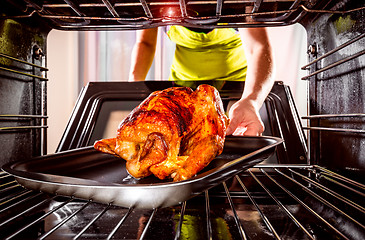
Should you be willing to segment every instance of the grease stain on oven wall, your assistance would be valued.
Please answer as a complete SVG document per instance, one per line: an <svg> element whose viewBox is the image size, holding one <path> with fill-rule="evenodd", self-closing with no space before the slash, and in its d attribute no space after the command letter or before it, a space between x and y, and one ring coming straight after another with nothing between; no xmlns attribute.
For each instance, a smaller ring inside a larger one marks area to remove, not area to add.
<svg viewBox="0 0 365 240"><path fill-rule="evenodd" d="M345 17L347 18L343 18L341 15L334 23L334 25L338 33L342 33L346 32L354 26L356 22L355 20L351 19L351 15L350 17L349 15Z"/></svg>

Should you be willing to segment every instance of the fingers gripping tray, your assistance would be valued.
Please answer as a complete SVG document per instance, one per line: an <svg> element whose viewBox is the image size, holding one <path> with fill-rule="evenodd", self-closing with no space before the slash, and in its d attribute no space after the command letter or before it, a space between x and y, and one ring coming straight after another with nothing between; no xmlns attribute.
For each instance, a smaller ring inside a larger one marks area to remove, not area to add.
<svg viewBox="0 0 365 240"><path fill-rule="evenodd" d="M223 153L215 158L208 166L191 179L178 182L173 182L169 180L160 180L153 176L141 179L135 179L129 175L125 167L125 161L112 155L99 152L92 147L80 148L9 164L3 166L3 170L14 176L18 183L29 189L66 196L71 196L92 201L126 207L142 208L149 209L173 206L189 199L227 180L237 174L261 162L274 154L277 145L282 143L281 139L273 137L226 137Z"/></svg>

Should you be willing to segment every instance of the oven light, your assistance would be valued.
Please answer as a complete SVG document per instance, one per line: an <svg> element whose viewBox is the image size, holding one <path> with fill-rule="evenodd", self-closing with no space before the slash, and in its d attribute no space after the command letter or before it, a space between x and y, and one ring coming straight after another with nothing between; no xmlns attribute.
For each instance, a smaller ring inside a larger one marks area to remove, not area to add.
<svg viewBox="0 0 365 240"><path fill-rule="evenodd" d="M163 22L169 22L177 20L181 15L178 8L170 7L162 9L161 10L161 14L163 17Z"/></svg>
<svg viewBox="0 0 365 240"><path fill-rule="evenodd" d="M167 17L172 17L176 16L175 11L173 8L168 8L167 13L167 15L166 13Z"/></svg>

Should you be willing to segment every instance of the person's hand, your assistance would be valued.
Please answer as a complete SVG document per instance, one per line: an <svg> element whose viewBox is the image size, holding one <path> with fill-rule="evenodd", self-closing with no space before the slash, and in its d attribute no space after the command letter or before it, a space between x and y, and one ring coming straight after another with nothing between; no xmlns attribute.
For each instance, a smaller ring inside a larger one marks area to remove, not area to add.
<svg viewBox="0 0 365 240"><path fill-rule="evenodd" d="M226 134L229 135L238 135L253 136L257 136L261 135L264 130L264 125L259 114L259 109L256 105L254 101L247 99L242 99L233 104L229 111L229 115L230 121Z"/></svg>

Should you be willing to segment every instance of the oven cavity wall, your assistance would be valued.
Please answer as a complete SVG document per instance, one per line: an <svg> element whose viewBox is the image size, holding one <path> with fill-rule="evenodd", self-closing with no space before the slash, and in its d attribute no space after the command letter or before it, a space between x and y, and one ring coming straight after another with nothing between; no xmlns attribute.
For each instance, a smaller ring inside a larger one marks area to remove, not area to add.
<svg viewBox="0 0 365 240"><path fill-rule="evenodd" d="M304 24L307 31L309 64L304 67L308 69L308 75L302 78L309 83L309 114L308 119L310 144L309 144L311 163L330 168L332 170L354 174L360 177L364 173L365 165L365 123L364 119L365 113L365 30L365 18L364 1L344 1L332 6L332 11L339 11L339 14L312 14L310 20Z"/></svg>
<svg viewBox="0 0 365 240"><path fill-rule="evenodd" d="M47 35L50 29L47 25L38 21L37 17L30 19L12 19L0 18L0 124L0 142L2 147L0 157L0 166L6 163L31 157L42 155L46 150L47 113L46 108L47 84L45 54L46 56L46 41ZM0 12L1 16L11 15L13 16L19 14L19 6L14 6L6 2L1 5Z"/></svg>

